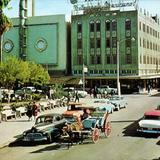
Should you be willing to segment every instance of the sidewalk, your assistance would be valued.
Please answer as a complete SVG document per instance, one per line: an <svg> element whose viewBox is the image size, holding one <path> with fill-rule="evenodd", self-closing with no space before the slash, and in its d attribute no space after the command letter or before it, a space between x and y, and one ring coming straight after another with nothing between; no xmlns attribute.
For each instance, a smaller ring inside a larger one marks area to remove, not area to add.
<svg viewBox="0 0 160 160"><path fill-rule="evenodd" d="M8 120L7 122L3 121L0 124L0 148L2 148L6 146L10 143L14 141L19 137L20 137L22 133L26 130L31 128L33 125L35 121L28 121L28 117L27 116L23 116L20 118L15 119L13 118ZM47 110L43 112L39 113L41 114L50 113L61 113L66 110L66 107L61 107L59 108L55 108L51 110Z"/></svg>

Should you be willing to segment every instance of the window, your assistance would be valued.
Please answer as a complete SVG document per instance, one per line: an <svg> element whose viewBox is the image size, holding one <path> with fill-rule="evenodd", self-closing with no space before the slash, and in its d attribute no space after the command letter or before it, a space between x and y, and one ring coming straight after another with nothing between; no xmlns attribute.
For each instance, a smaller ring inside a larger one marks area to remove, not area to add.
<svg viewBox="0 0 160 160"><path fill-rule="evenodd" d="M77 47L78 49L82 49L82 41L83 40L79 39L77 41Z"/></svg>
<svg viewBox="0 0 160 160"><path fill-rule="evenodd" d="M140 37L140 48L142 46L141 39Z"/></svg>
<svg viewBox="0 0 160 160"><path fill-rule="evenodd" d="M110 39L108 37L106 40L106 48L110 48Z"/></svg>
<svg viewBox="0 0 160 160"><path fill-rule="evenodd" d="M113 64L117 64L117 54L113 55L113 61L112 59L113 63Z"/></svg>
<svg viewBox="0 0 160 160"><path fill-rule="evenodd" d="M96 64L101 64L101 57L102 56L98 55L96 57Z"/></svg>
<svg viewBox="0 0 160 160"><path fill-rule="evenodd" d="M94 38L91 38L90 41L90 48L94 48L95 44L94 46Z"/></svg>
<svg viewBox="0 0 160 160"><path fill-rule="evenodd" d="M128 18L125 22L125 29L127 30L131 30L131 20L129 19Z"/></svg>
<svg viewBox="0 0 160 160"><path fill-rule="evenodd" d="M131 64L132 60L131 62L131 54L126 54L126 64Z"/></svg>
<svg viewBox="0 0 160 160"><path fill-rule="evenodd" d="M112 31L116 31L117 29L117 23L114 19L112 22Z"/></svg>
<svg viewBox="0 0 160 160"><path fill-rule="evenodd" d="M131 39L126 39L126 47L131 47Z"/></svg>
<svg viewBox="0 0 160 160"><path fill-rule="evenodd" d="M115 48L117 47L117 38L113 37L112 40L112 47Z"/></svg>
<svg viewBox="0 0 160 160"><path fill-rule="evenodd" d="M90 58L90 63L93 64L94 64L94 55L91 55Z"/></svg>
<svg viewBox="0 0 160 160"><path fill-rule="evenodd" d="M152 42L150 42L150 48L152 51Z"/></svg>
<svg viewBox="0 0 160 160"><path fill-rule="evenodd" d="M110 21L106 21L106 31L110 31Z"/></svg>
<svg viewBox="0 0 160 160"><path fill-rule="evenodd" d="M141 22L139 22L139 28L141 31Z"/></svg>
<svg viewBox="0 0 160 160"><path fill-rule="evenodd" d="M90 22L90 32L94 32L94 22Z"/></svg>
<svg viewBox="0 0 160 160"><path fill-rule="evenodd" d="M96 24L96 32L100 32L100 21L97 21Z"/></svg>
<svg viewBox="0 0 160 160"><path fill-rule="evenodd" d="M96 48L101 48L101 40L100 39L96 39Z"/></svg>
<svg viewBox="0 0 160 160"><path fill-rule="evenodd" d="M145 32L145 24L143 24L143 32Z"/></svg>
<svg viewBox="0 0 160 160"><path fill-rule="evenodd" d="M78 33L82 33L82 24L80 23L78 23L77 27L77 31Z"/></svg>
<svg viewBox="0 0 160 160"><path fill-rule="evenodd" d="M106 62L107 64L111 64L111 60L110 55L106 55Z"/></svg>
<svg viewBox="0 0 160 160"><path fill-rule="evenodd" d="M147 26L147 33L149 33L149 26Z"/></svg>
<svg viewBox="0 0 160 160"><path fill-rule="evenodd" d="M78 55L77 57L78 65L82 65L83 63L83 55Z"/></svg>

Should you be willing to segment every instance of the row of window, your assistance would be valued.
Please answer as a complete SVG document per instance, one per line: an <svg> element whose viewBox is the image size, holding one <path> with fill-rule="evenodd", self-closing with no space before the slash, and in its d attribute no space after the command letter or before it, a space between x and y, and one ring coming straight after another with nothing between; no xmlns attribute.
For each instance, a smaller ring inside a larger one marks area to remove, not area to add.
<svg viewBox="0 0 160 160"><path fill-rule="evenodd" d="M152 56L148 56L144 55L143 58L141 55L140 58L140 63L143 64L149 64L160 65L160 59L151 57Z"/></svg>
<svg viewBox="0 0 160 160"><path fill-rule="evenodd" d="M155 30L151 27L150 28L147 24L146 26L143 22L143 32L145 32L159 39L159 32ZM139 30L142 30L142 22L139 22Z"/></svg>
<svg viewBox="0 0 160 160"><path fill-rule="evenodd" d="M140 47L142 47L143 46L143 48L147 48L147 49L154 50L154 51L157 51L160 52L160 45L156 44L156 43L153 43L150 41L143 38L143 41L142 41L142 39L140 38ZM144 42L142 43L142 42Z"/></svg>
<svg viewBox="0 0 160 160"><path fill-rule="evenodd" d="M117 64L117 54L112 54L114 55L110 54L107 54L105 57L105 64ZM100 59L102 59L101 55L90 55L90 64L102 64L102 60ZM132 55L130 54L126 54L125 57L125 64L132 64ZM77 57L78 63L77 61L78 65L82 65L83 63L83 55L78 55Z"/></svg>
<svg viewBox="0 0 160 160"><path fill-rule="evenodd" d="M105 30L108 31L116 31L117 29L117 21L115 20L109 21L111 20L106 20L105 25ZM95 21L90 21L89 26L89 31L92 32L100 32L101 30L101 22L99 21L93 22ZM130 19L126 19L125 24L125 29L127 30L131 30L131 21ZM82 23L78 22L77 25L77 33L82 33Z"/></svg>
<svg viewBox="0 0 160 160"><path fill-rule="evenodd" d="M92 74L117 74L117 70L112 70L114 69L110 70L89 70L89 72L87 73ZM120 73L121 75L126 74L135 74L138 72L135 70L120 70ZM74 70L74 74L82 74L82 70Z"/></svg>

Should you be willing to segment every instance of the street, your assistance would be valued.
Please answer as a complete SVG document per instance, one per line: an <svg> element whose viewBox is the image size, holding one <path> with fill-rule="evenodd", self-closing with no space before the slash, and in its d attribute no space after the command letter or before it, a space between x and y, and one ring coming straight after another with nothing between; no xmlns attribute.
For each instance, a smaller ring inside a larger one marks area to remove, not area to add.
<svg viewBox="0 0 160 160"><path fill-rule="evenodd" d="M65 144L59 144L55 143L49 144L30 145L25 146L20 142L16 142L12 143L7 147L0 149L0 159L3 160L53 160L53 159L58 160L105 160L160 160L160 139L158 136L148 135L141 135L136 132L137 122L143 115L144 111L151 109L156 108L159 103L160 105L160 96L154 96L150 97L147 95L129 95L125 96L128 101L128 107L124 109L117 111L110 115L110 118L112 126L112 132L110 138L101 137L98 143L94 144L88 141L84 142L84 144L75 144L68 149ZM89 103L90 98L82 100L86 103Z"/></svg>

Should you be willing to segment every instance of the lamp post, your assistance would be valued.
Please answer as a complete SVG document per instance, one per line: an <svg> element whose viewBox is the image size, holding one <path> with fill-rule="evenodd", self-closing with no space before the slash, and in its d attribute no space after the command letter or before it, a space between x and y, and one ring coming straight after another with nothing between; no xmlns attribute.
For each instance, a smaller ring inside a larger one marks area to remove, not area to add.
<svg viewBox="0 0 160 160"><path fill-rule="evenodd" d="M118 96L121 96L121 92L120 81L120 43L128 39L129 38L124 38L126 39L118 40L117 41L117 88ZM135 38L133 37L132 36L131 41L135 41Z"/></svg>
<svg viewBox="0 0 160 160"><path fill-rule="evenodd" d="M85 73L89 72L88 71L88 69L84 64L83 62L82 74L83 84L83 91L85 91Z"/></svg>

